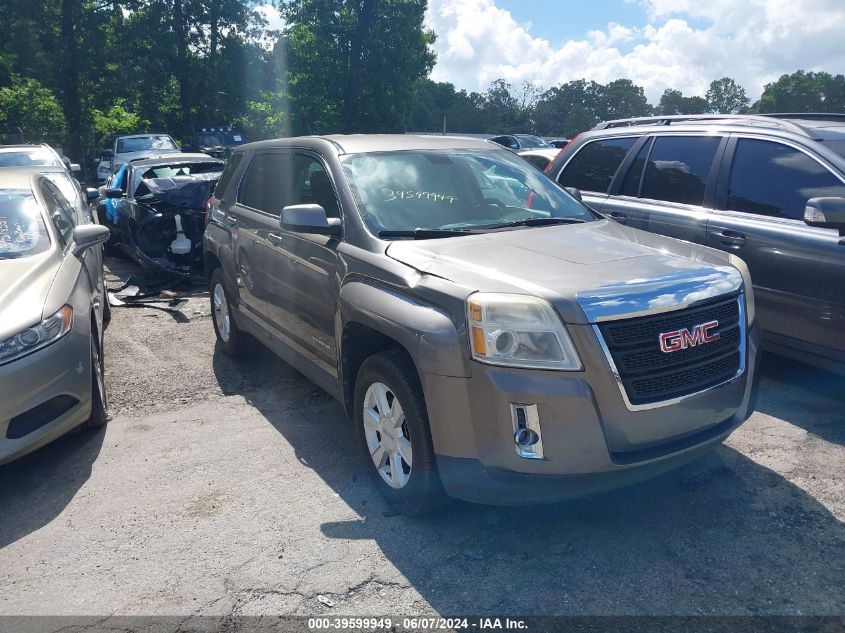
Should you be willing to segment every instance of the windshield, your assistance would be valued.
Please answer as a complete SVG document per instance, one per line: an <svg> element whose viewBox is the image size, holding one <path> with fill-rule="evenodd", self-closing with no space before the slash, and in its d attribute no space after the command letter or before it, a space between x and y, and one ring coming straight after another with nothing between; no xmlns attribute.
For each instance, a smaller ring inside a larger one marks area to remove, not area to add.
<svg viewBox="0 0 845 633"><path fill-rule="evenodd" d="M521 135L516 137L520 140L520 145L524 148L531 148L535 147L540 148L546 148L553 147L551 144L541 138L534 136L521 136Z"/></svg>
<svg viewBox="0 0 845 633"><path fill-rule="evenodd" d="M122 154L142 151L157 150L179 150L172 138L166 135L156 135L157 136L123 138L117 140L117 153Z"/></svg>
<svg viewBox="0 0 845 633"><path fill-rule="evenodd" d="M194 138L194 144L198 146L214 147L219 146L232 146L244 143L243 142L243 136L235 133L218 133L213 135L199 135Z"/></svg>
<svg viewBox="0 0 845 633"><path fill-rule="evenodd" d="M575 221L589 221L596 218L591 212L538 170L514 154L501 150L466 150L451 149L432 151L419 150L350 155L343 159L345 173L356 196L366 222L372 231L377 234L387 231L412 231L416 229L493 229L502 224L524 220L563 218Z"/></svg>
<svg viewBox="0 0 845 633"><path fill-rule="evenodd" d="M47 251L50 245L49 236L37 203L30 190L0 190L0 260L26 257Z"/></svg>
<svg viewBox="0 0 845 633"><path fill-rule="evenodd" d="M18 149L10 151L0 151L0 168L5 167L26 167L37 166L64 167L63 163L50 151L42 148L34 148L30 149Z"/></svg>

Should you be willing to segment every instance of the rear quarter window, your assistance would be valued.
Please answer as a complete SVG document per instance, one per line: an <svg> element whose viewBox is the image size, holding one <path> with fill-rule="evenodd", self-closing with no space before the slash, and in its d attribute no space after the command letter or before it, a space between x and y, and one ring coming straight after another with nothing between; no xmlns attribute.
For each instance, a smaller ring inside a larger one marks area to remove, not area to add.
<svg viewBox="0 0 845 633"><path fill-rule="evenodd" d="M636 142L638 137L625 137L598 140L586 143L569 161L563 171L558 178L558 182L565 187L573 187L583 191L607 193L614 176L625 157Z"/></svg>

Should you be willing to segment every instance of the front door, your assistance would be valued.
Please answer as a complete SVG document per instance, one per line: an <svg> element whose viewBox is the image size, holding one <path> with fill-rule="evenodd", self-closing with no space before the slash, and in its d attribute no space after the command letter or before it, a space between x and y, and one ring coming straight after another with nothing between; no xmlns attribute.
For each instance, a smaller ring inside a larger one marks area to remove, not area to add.
<svg viewBox="0 0 845 633"><path fill-rule="evenodd" d="M336 249L340 242L339 238L280 230L280 239L276 249L276 256L287 260L287 278L273 298L275 315L285 320L285 330L311 354L312 358L332 373L336 373L337 345L335 334L335 312L339 287ZM293 157L285 200L285 205L318 204L324 208L329 218L341 218L338 199L331 175L326 165L318 155L304 151L297 151Z"/></svg>

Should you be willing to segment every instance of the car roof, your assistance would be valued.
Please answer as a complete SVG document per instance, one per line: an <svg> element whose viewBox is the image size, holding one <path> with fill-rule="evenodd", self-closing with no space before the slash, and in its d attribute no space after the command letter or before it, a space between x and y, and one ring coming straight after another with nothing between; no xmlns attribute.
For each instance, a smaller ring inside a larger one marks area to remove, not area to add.
<svg viewBox="0 0 845 633"><path fill-rule="evenodd" d="M309 136L277 139L252 143L241 146L244 150L280 147L318 147L328 142L341 154L369 153L373 152L413 150L460 149L493 149L502 150L501 146L483 139L454 136L390 134L353 134L345 135Z"/></svg>
<svg viewBox="0 0 845 633"><path fill-rule="evenodd" d="M156 136L166 136L170 137L170 134L163 132L153 132L149 133L126 135L118 135L114 138L116 139L142 138L146 138Z"/></svg>
<svg viewBox="0 0 845 633"><path fill-rule="evenodd" d="M52 148L45 144L17 144L13 145L0 145L0 152L9 152L29 150L35 149L48 150L52 150Z"/></svg>
<svg viewBox="0 0 845 633"><path fill-rule="evenodd" d="M829 113L794 113L768 114L755 115L739 114L716 114L655 116L603 121L589 131L613 132L620 131L628 135L633 131L645 134L658 132L679 131L685 132L706 130L719 131L763 131L779 136L796 136L811 140L823 140L831 132L837 136L841 133L845 133L845 114Z"/></svg>
<svg viewBox="0 0 845 633"><path fill-rule="evenodd" d="M57 174L66 175L67 172L62 168L56 167L52 168L43 166L39 167L27 168L13 167L0 169L0 190L17 189L24 189L31 190L33 177L40 174Z"/></svg>
<svg viewBox="0 0 845 633"><path fill-rule="evenodd" d="M215 158L203 153L172 153L153 157L149 157L130 161L129 164L132 168L141 167L183 163L188 162L212 162L223 163L224 161L218 158Z"/></svg>

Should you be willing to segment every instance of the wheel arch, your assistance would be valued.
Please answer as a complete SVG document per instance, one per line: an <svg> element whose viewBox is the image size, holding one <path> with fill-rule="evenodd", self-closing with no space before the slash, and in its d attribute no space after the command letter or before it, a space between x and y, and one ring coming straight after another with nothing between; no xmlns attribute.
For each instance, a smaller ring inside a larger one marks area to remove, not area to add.
<svg viewBox="0 0 845 633"><path fill-rule="evenodd" d="M338 327L340 385L347 414L353 415L355 381L362 363L373 354L392 349L402 350L412 362L422 383L424 373L452 376L469 376L468 360L463 352L458 332L449 315L439 308L393 290L361 281L348 282L341 290Z"/></svg>

